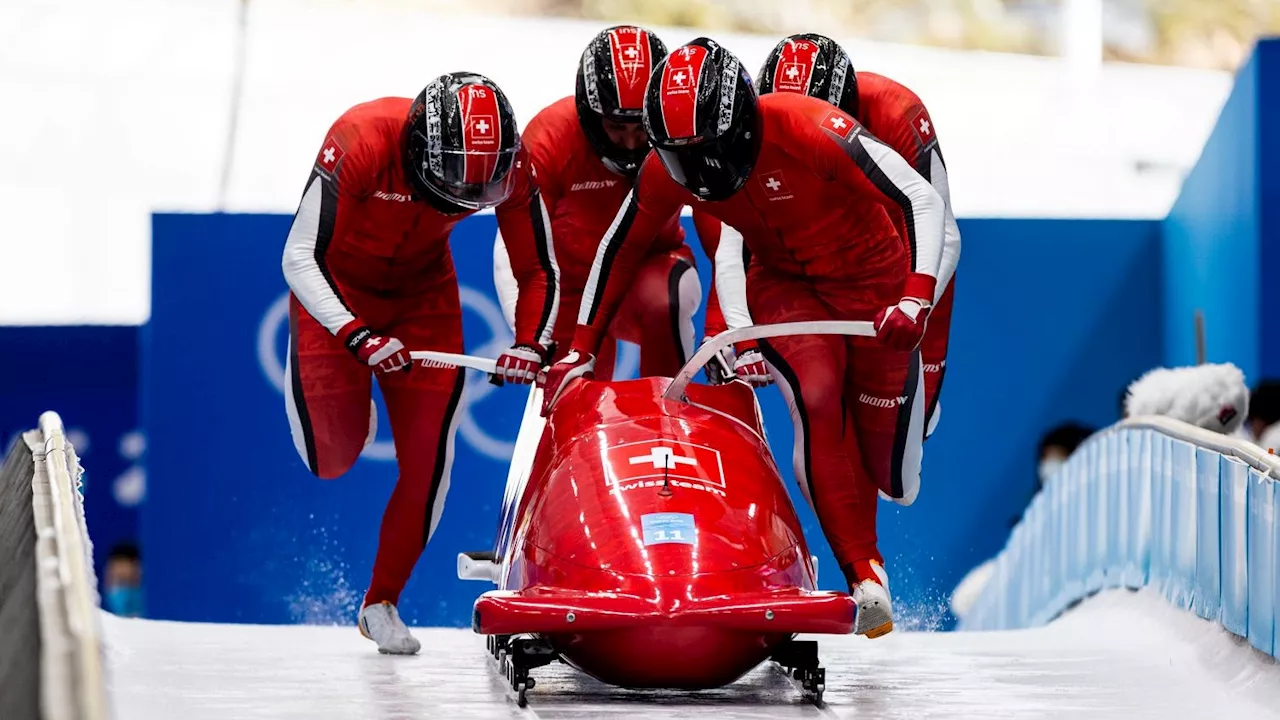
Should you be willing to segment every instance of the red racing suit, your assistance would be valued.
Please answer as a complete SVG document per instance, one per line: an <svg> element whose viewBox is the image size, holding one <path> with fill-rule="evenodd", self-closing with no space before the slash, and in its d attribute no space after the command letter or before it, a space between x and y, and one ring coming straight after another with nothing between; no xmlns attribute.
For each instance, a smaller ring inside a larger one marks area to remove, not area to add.
<svg viewBox="0 0 1280 720"><path fill-rule="evenodd" d="M463 351L459 289L447 240L453 227L470 213L444 214L416 195L405 174L401 136L412 101L404 98L385 98L352 107L334 123L317 157L285 244L281 268L292 292L285 401L296 448L312 473L327 480L344 475L376 432L371 397L372 370L349 352L339 331L357 319L376 334L400 339L410 350ZM464 378L456 368L422 367L377 376L387 406L400 474L384 515L372 579L364 603L395 602L440 518L448 488L455 426ZM528 157L521 157L512 171L519 174L511 197L496 210L521 288L516 320L516 342L547 347L551 342L558 300L557 275L543 207L529 170Z"/></svg>
<svg viewBox="0 0 1280 720"><path fill-rule="evenodd" d="M932 120L919 97L906 87L883 76L860 71L857 75L858 98L858 119L869 132L900 155L938 191L946 206L944 242L933 309L930 313L921 347L925 387L926 423L931 428L945 372L954 290L953 276L958 263L961 244L959 230L951 207L947 172ZM705 253L714 261L722 231L719 222L702 211L695 211L694 222ZM713 290L708 299L705 334L711 336L728 329L713 280ZM895 208L890 213L898 224L900 237L906 238L905 216ZM750 314L740 316L750 325Z"/></svg>
<svg viewBox="0 0 1280 720"><path fill-rule="evenodd" d="M671 179L655 154L645 160L636 186L602 244L580 309L574 346L581 354L594 352L630 278L658 230L688 204L738 231L751 256L749 277L730 278L734 287L717 286L722 299L738 294L759 324L804 320L869 320L904 296L932 298L941 261L944 211L940 196L902 158L867 133L854 119L823 101L801 95L774 93L759 98L761 145L757 161L743 187L725 201L701 202ZM865 503L875 504L877 486L899 497L912 497L918 488L924 419L919 353L895 351L868 337L792 336L760 343L773 375L790 406L796 429L794 463L797 479L814 508L834 552L852 584L854 565L869 559L879 560L874 523L859 522ZM894 209L910 219L905 243L890 212Z"/></svg>
<svg viewBox="0 0 1280 720"><path fill-rule="evenodd" d="M540 192L548 210L560 274L561 302L556 327L557 360L568 352L583 291L600 243L631 188L630 180L609 170L595 153L580 126L573 97L565 97L534 116L521 138L533 162ZM611 378L617 338L640 346L640 375L645 376L673 376L690 356L695 335L692 318L701 300L701 287L690 249L685 245L683 229L676 218L659 229L650 248L637 270L629 292L612 323L597 360L596 378ZM505 310L513 309L517 293L502 242L495 244L495 282Z"/></svg>

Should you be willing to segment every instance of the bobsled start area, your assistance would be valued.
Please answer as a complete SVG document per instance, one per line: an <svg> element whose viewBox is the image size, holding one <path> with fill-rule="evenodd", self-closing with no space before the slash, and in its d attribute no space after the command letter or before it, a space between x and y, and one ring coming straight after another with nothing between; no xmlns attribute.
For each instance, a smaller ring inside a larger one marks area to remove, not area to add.
<svg viewBox="0 0 1280 720"><path fill-rule="evenodd" d="M896 632L876 640L850 636L821 638L828 683L824 707L810 705L780 670L767 664L727 687L703 692L631 691L609 687L561 664L541 669L527 707L521 709L485 649L485 639L463 629L418 629L424 652L414 657L383 656L352 627L235 626L129 620L103 615L107 671L117 717L132 720L374 719L596 718L624 715L632 720L683 718L1020 718L1205 718L1280 718L1280 672L1273 660L1214 624L1174 608L1151 591L1114 590L1094 597L1047 626L1027 630L943 633Z"/></svg>

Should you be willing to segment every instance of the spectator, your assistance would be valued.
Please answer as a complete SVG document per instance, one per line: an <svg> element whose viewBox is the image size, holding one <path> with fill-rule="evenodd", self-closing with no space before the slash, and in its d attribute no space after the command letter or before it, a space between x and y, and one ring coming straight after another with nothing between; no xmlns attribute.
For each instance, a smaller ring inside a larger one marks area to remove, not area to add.
<svg viewBox="0 0 1280 720"><path fill-rule="evenodd" d="M1038 449L1038 478L1037 491L1042 488L1047 479L1053 475L1066 461L1069 456L1093 433L1094 429L1075 423L1064 423L1049 430L1040 441Z"/></svg>
<svg viewBox="0 0 1280 720"><path fill-rule="evenodd" d="M144 617L142 588L142 568L139 548L134 543L121 543L113 547L108 556L104 574L104 601L105 609L121 617Z"/></svg>
<svg viewBox="0 0 1280 720"><path fill-rule="evenodd" d="M1078 423L1068 422L1054 427L1043 435L1038 446L1037 482L1024 507L1009 520L1009 528L1015 527L1021 520L1025 509L1039 492L1043 489L1044 485L1063 465L1072 453L1090 436L1094 433L1093 429Z"/></svg>
<svg viewBox="0 0 1280 720"><path fill-rule="evenodd" d="M1280 380L1262 380L1256 387L1251 395L1246 426L1250 435L1261 448L1280 453Z"/></svg>

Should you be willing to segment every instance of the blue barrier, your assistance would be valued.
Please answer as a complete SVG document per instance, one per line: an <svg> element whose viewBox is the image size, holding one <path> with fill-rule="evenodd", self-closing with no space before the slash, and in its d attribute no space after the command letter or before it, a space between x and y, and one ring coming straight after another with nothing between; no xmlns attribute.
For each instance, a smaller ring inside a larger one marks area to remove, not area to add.
<svg viewBox="0 0 1280 720"><path fill-rule="evenodd" d="M1276 513L1280 459L1251 444L1164 418L1136 418L1100 432L1079 448L1039 494L997 558L994 573L959 626L965 630L1011 629L1044 625L1079 600L1103 589L1148 587L1162 594L1171 604L1220 623L1261 651L1276 655L1277 583L1280 579Z"/></svg>

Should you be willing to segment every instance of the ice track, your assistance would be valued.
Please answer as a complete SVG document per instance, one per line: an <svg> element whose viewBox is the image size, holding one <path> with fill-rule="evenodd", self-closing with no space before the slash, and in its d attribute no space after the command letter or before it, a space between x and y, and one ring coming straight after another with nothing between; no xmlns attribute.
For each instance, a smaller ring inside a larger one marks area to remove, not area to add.
<svg viewBox="0 0 1280 720"><path fill-rule="evenodd" d="M1049 627L1014 632L929 634L900 632L875 641L849 637L822 640L822 655L829 672L826 707L806 705L782 673L766 665L726 689L702 693L632 692L603 686L560 664L538 670L528 709L519 709L492 667L481 637L464 630L415 630L424 647L420 657L382 657L353 628L205 625L104 618L110 676L118 720L304 719L453 720L504 718L580 719L624 716L629 720L821 718L1079 718L1091 720L1118 718L1237 719L1280 718L1280 667L1217 626L1172 608L1153 595L1116 590L1089 601Z"/></svg>

